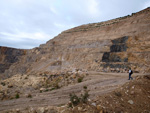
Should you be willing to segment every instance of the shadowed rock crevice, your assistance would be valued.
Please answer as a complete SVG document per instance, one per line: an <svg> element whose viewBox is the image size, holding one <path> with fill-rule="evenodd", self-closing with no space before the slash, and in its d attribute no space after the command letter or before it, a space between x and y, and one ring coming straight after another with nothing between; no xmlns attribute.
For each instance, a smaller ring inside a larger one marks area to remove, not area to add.
<svg viewBox="0 0 150 113"><path fill-rule="evenodd" d="M113 40L112 41L113 44L110 48L110 52L122 52L127 50L127 46L126 42L128 39L128 37L126 36L121 38Z"/></svg>
<svg viewBox="0 0 150 113"><path fill-rule="evenodd" d="M10 66L14 63L20 60L19 59L19 58L24 55L25 55L26 51L26 50L17 49L13 48L1 47L0 45L0 73L4 73L5 71L5 70L9 69Z"/></svg>
<svg viewBox="0 0 150 113"><path fill-rule="evenodd" d="M109 52L105 52L103 55L102 60L102 62L128 62L128 58L122 58L116 54L114 53Z"/></svg>

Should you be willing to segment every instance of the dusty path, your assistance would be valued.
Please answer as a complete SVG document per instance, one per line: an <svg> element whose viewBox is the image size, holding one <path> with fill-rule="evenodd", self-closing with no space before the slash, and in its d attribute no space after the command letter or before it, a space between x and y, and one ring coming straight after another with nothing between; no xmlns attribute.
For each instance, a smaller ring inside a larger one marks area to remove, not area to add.
<svg viewBox="0 0 150 113"><path fill-rule="evenodd" d="M87 86L89 91L90 97L92 99L93 99L98 95L103 95L113 90L119 86L127 82L128 82L128 74L126 73L105 73L91 72L90 71L89 76L85 77L83 82L72 85L67 86L60 89L55 90L47 92L40 93L34 92L32 95L34 96L31 98L22 98L10 100L0 102L0 111L1 111L18 108L25 109L28 107L47 106L47 105L52 106L57 106L65 104L69 101L69 94L73 92L80 95L83 90L83 86Z"/></svg>

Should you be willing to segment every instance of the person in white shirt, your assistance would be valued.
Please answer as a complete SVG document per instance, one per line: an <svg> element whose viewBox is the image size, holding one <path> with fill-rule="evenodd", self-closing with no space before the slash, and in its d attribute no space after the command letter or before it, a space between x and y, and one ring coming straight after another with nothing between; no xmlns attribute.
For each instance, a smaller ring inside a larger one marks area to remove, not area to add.
<svg viewBox="0 0 150 113"><path fill-rule="evenodd" d="M133 72L130 68L129 70L129 79L128 80L132 79L132 80L134 79L130 76L134 73Z"/></svg>

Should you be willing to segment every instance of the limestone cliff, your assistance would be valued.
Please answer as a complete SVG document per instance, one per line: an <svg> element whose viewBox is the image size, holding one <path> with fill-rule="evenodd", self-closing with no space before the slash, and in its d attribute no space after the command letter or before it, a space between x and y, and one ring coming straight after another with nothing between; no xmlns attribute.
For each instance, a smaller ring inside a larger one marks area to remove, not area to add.
<svg viewBox="0 0 150 113"><path fill-rule="evenodd" d="M69 71L74 71L75 69L93 71L124 72L130 67L136 72L150 72L150 29L149 31L150 25L150 8L141 11L137 13L120 18L115 19L104 22L82 25L65 31L60 34L53 39L44 44L39 47L33 49L28 51L25 56L23 56L21 60L10 67L9 70L5 71L5 74L10 76L19 73L30 73L34 74L47 72L48 73L59 73Z"/></svg>

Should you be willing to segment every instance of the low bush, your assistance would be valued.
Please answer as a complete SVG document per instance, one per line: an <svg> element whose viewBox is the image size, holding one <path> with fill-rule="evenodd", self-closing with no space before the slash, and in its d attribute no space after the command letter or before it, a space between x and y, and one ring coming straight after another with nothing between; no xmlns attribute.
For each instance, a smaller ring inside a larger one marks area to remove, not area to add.
<svg viewBox="0 0 150 113"><path fill-rule="evenodd" d="M4 86L6 85L5 82L1 82L1 85Z"/></svg>
<svg viewBox="0 0 150 113"><path fill-rule="evenodd" d="M16 97L16 99L20 98L19 94L17 92Z"/></svg>
<svg viewBox="0 0 150 113"><path fill-rule="evenodd" d="M86 103L88 99L89 96L88 91L85 91L83 95L81 93L81 102Z"/></svg>
<svg viewBox="0 0 150 113"><path fill-rule="evenodd" d="M75 106L79 104L80 103L80 99L77 95L73 93L74 94L70 94L70 98L71 104Z"/></svg>
<svg viewBox="0 0 150 113"><path fill-rule="evenodd" d="M87 90L85 90L84 89L84 94L81 94L81 95L79 98L76 94L72 93L74 94L70 94L70 100L69 107L77 106L79 103L87 103L89 95ZM87 87L85 88L87 89Z"/></svg>
<svg viewBox="0 0 150 113"><path fill-rule="evenodd" d="M87 89L87 86L82 87L85 89Z"/></svg>
<svg viewBox="0 0 150 113"><path fill-rule="evenodd" d="M57 89L55 88L51 88L50 91Z"/></svg>
<svg viewBox="0 0 150 113"><path fill-rule="evenodd" d="M83 81L83 77L79 77L81 78L78 78L78 83L81 83Z"/></svg>
<svg viewBox="0 0 150 113"><path fill-rule="evenodd" d="M45 88L45 92L48 92L50 90L46 89Z"/></svg>

